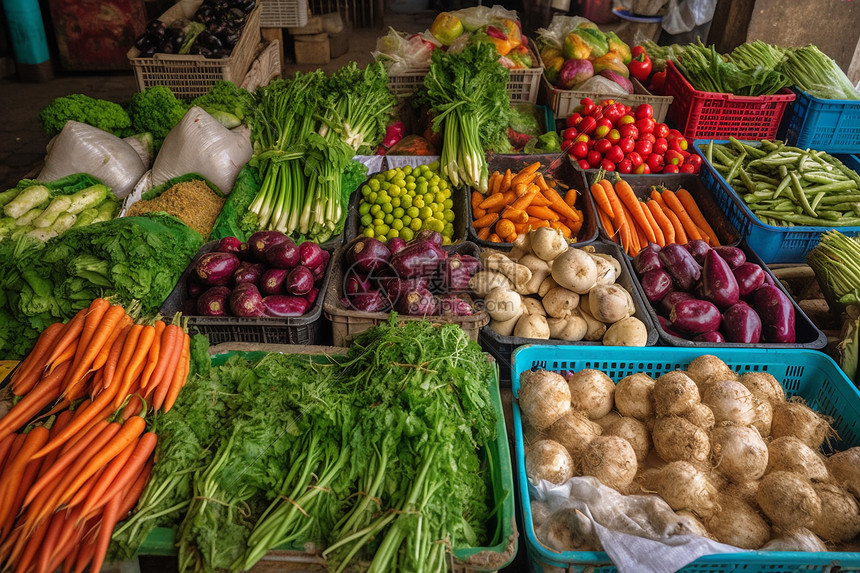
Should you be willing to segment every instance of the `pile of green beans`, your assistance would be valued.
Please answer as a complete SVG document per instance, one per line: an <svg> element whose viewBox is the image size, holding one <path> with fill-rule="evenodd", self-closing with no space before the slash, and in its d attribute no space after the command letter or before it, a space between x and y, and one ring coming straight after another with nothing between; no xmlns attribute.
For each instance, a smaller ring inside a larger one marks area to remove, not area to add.
<svg viewBox="0 0 860 573"><path fill-rule="evenodd" d="M707 159L744 201L748 207L763 223L774 226L822 226L827 227L860 226L860 175L832 156L824 152L787 146L783 142L763 140L758 148L730 137L728 144L717 144L712 141L702 148Z"/></svg>

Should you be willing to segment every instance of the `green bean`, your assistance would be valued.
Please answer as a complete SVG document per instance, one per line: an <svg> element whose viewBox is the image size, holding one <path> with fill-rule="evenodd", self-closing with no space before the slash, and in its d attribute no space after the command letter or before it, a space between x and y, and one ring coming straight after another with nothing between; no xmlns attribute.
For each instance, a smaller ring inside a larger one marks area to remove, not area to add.
<svg viewBox="0 0 860 573"><path fill-rule="evenodd" d="M828 154L821 156L824 160L832 165L841 172L848 177L860 185L860 174L847 167L838 160Z"/></svg>
<svg viewBox="0 0 860 573"><path fill-rule="evenodd" d="M746 156L746 154L742 152L731 166L729 173L725 177L726 181L730 184L734 176L738 169L740 169L742 163Z"/></svg>
<svg viewBox="0 0 860 573"><path fill-rule="evenodd" d="M713 151L715 159L722 163L724 165L729 166L733 165L737 158L732 154L726 152L731 150L725 146L720 144L714 146Z"/></svg>
<svg viewBox="0 0 860 573"><path fill-rule="evenodd" d="M813 183L827 184L840 182L843 181L849 181L845 176L839 177L819 171L807 172L801 175L802 178Z"/></svg>
<svg viewBox="0 0 860 573"><path fill-rule="evenodd" d="M743 183L747 188L751 192L755 193L757 190L756 184L752 180L749 175L743 167L739 167L738 172L741 179Z"/></svg>
<svg viewBox="0 0 860 573"><path fill-rule="evenodd" d="M786 171L786 174L783 179L779 184L776 189L774 193L773 198L778 198L782 192L786 189L791 182L791 178L789 176Z"/></svg>
<svg viewBox="0 0 860 573"><path fill-rule="evenodd" d="M784 147L784 143L780 141L775 142L768 140L761 140L761 147L768 151L775 151L780 149Z"/></svg>
<svg viewBox="0 0 860 573"><path fill-rule="evenodd" d="M798 202L806 213L815 218L816 214L811 207L805 195L798 176L796 172L792 172L790 175L793 189Z"/></svg>
<svg viewBox="0 0 860 573"><path fill-rule="evenodd" d="M749 174L753 181L759 182L770 183L774 187L780 183L780 179L770 177L764 174L756 172Z"/></svg>
<svg viewBox="0 0 860 573"><path fill-rule="evenodd" d="M708 162L712 164L714 163L713 158L713 144L714 144L713 140L710 140L706 149L706 153L705 155Z"/></svg>
<svg viewBox="0 0 860 573"><path fill-rule="evenodd" d="M825 192L819 192L819 193L815 195L815 196L810 204L810 206L813 212L816 212L816 210L821 201L824 197L825 196Z"/></svg>
<svg viewBox="0 0 860 573"><path fill-rule="evenodd" d="M841 182L831 183L804 188L804 192L811 194L816 194L820 192L824 192L828 193L848 191L852 189L857 189L857 185L852 181L843 181Z"/></svg>
<svg viewBox="0 0 860 573"><path fill-rule="evenodd" d="M823 199L821 203L829 205L841 203L846 202L853 202L860 201L860 194L845 194L843 195L831 195L827 196Z"/></svg>
<svg viewBox="0 0 860 573"><path fill-rule="evenodd" d="M731 135L729 138L730 145L736 149L740 153L746 153L750 156L755 158L759 158L763 157L767 155L767 153L756 147L751 146L743 143Z"/></svg>

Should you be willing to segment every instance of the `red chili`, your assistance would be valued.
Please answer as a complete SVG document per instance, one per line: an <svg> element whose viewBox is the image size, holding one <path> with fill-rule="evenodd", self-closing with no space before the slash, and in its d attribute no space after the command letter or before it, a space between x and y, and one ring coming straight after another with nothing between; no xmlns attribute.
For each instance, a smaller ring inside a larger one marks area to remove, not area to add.
<svg viewBox="0 0 860 573"><path fill-rule="evenodd" d="M644 51L638 55L634 57L628 65L629 72L639 81L642 82L646 82L652 70L652 62L649 56Z"/></svg>

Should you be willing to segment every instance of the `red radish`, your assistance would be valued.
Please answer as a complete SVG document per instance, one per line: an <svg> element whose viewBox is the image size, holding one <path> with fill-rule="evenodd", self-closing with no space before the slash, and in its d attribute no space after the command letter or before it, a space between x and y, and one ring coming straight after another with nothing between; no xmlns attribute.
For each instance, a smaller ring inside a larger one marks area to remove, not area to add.
<svg viewBox="0 0 860 573"><path fill-rule="evenodd" d="M641 278L641 284L644 292L649 301L653 303L659 301L672 291L673 280L669 273L662 269L654 269L644 274Z"/></svg>
<svg viewBox="0 0 860 573"><path fill-rule="evenodd" d="M474 314L474 310L468 302L454 294L447 294L439 297L439 314L445 315L462 316L469 316Z"/></svg>
<svg viewBox="0 0 860 573"><path fill-rule="evenodd" d="M313 287L314 280L312 272L306 267L299 265L292 269L287 276L285 283L285 289L287 293L297 296L301 296L307 294Z"/></svg>
<svg viewBox="0 0 860 573"><path fill-rule="evenodd" d="M281 317L295 317L304 315L307 311L310 305L305 298L296 296L278 295L269 295L262 299L266 314L270 316Z"/></svg>
<svg viewBox="0 0 860 573"><path fill-rule="evenodd" d="M737 268L746 262L746 255L740 248L728 246L718 246L713 249L729 264L732 270Z"/></svg>
<svg viewBox="0 0 860 573"><path fill-rule="evenodd" d="M368 292L372 290L372 286L370 282L367 278L356 273L352 273L344 280L344 293L347 295L351 295L364 292Z"/></svg>
<svg viewBox="0 0 860 573"><path fill-rule="evenodd" d="M193 298L198 296L208 288L207 285L203 285L197 278L196 273L189 273L188 278L186 286L187 296Z"/></svg>
<svg viewBox="0 0 860 573"><path fill-rule="evenodd" d="M397 301L396 306L397 310L402 314L417 316L430 316L438 314L438 310L439 306L436 297L426 289L420 288L409 291Z"/></svg>
<svg viewBox="0 0 860 573"><path fill-rule="evenodd" d="M331 255L328 251L322 250L322 262L318 266L311 268L315 281L318 281L322 279L326 272Z"/></svg>
<svg viewBox="0 0 860 573"><path fill-rule="evenodd" d="M385 244L393 255L404 249L407 245L406 241L399 237L394 237L387 240Z"/></svg>
<svg viewBox="0 0 860 573"><path fill-rule="evenodd" d="M441 247L443 243L443 238L441 234L435 231L428 229L423 229L417 233L413 239L409 244L415 243L426 240L431 242L435 244L436 246Z"/></svg>
<svg viewBox="0 0 860 573"><path fill-rule="evenodd" d="M791 343L795 342L795 313L793 304L780 288L772 285L762 285L753 294L753 305L761 319L762 325L762 336L766 342L772 342Z"/></svg>
<svg viewBox="0 0 860 573"><path fill-rule="evenodd" d="M232 278L233 273L239 266L240 262L238 258L235 254L215 251L203 254L198 260L195 266L195 272L200 282L207 285L212 286L227 285Z"/></svg>
<svg viewBox="0 0 860 573"><path fill-rule="evenodd" d="M696 336L693 339L694 342L721 343L725 343L727 341L719 331L713 331L711 332L703 333Z"/></svg>
<svg viewBox="0 0 860 573"><path fill-rule="evenodd" d="M284 284L289 273L289 271L285 269L268 269L261 275L259 283L259 288L262 293L270 295L281 294L284 292Z"/></svg>
<svg viewBox="0 0 860 573"><path fill-rule="evenodd" d="M471 277L481 269L481 262L474 257L467 255L454 254L447 258L442 264L442 280L447 292L467 292L469 288L468 284Z"/></svg>
<svg viewBox="0 0 860 573"><path fill-rule="evenodd" d="M739 343L757 343L761 340L762 327L762 323L759 316L750 306L743 302L739 302L729 308L723 313L721 330L725 335L727 341Z"/></svg>
<svg viewBox="0 0 860 573"><path fill-rule="evenodd" d="M683 246L676 244L670 244L662 248L659 253L660 260L663 264L665 270L671 275L676 286L680 290L687 291L691 291L696 283L701 277L701 268L692 255Z"/></svg>
<svg viewBox="0 0 860 573"><path fill-rule="evenodd" d="M420 276L428 276L434 274L443 260L447 258L447 254L434 242L426 239L412 242L403 250L392 257L390 263L400 278L412 278Z"/></svg>
<svg viewBox="0 0 860 573"><path fill-rule="evenodd" d="M219 242L215 250L222 252L227 252L235 254L241 258L248 253L248 247L247 243L244 243L235 237L227 236L229 237L223 237Z"/></svg>
<svg viewBox="0 0 860 573"><path fill-rule="evenodd" d="M659 310L663 315L668 316L676 304L681 301L694 299L693 295L682 291L672 291L663 297L659 304Z"/></svg>
<svg viewBox="0 0 860 573"><path fill-rule="evenodd" d="M707 301L694 299L682 301L677 303L670 314L669 319L675 328L694 335L718 330L721 322L721 316L717 307L713 304Z"/></svg>
<svg viewBox="0 0 860 573"><path fill-rule="evenodd" d="M692 254L697 263L701 265L704 264L704 259L705 255L711 248L704 240L698 239L690 241L683 246Z"/></svg>
<svg viewBox="0 0 860 573"><path fill-rule="evenodd" d="M265 249L264 254L267 263L272 267L282 269L291 269L300 263L300 254L299 247L290 239L285 240L271 245Z"/></svg>
<svg viewBox="0 0 860 573"><path fill-rule="evenodd" d="M641 275L655 269L662 269L663 265L659 256L659 247L656 249L647 248L640 251L633 260L634 269Z"/></svg>
<svg viewBox="0 0 860 573"><path fill-rule="evenodd" d="M341 304L346 308L366 312L381 312L385 311L390 307L389 302L380 291L374 290L369 292L356 294L342 299Z"/></svg>

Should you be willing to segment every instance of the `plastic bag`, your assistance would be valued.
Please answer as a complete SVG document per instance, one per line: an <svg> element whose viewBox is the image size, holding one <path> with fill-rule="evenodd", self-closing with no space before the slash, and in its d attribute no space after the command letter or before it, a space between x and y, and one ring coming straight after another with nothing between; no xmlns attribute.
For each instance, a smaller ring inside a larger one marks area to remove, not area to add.
<svg viewBox="0 0 860 573"><path fill-rule="evenodd" d="M382 61L389 73L403 73L417 69L426 68L430 65L432 51L441 44L429 33L416 34L409 37L389 27L389 33L377 39L376 51L372 52L373 57Z"/></svg>
<svg viewBox="0 0 860 573"><path fill-rule="evenodd" d="M537 30L538 45L545 45L549 43L556 45L560 47L566 35L583 23L591 23L591 21L581 16L572 16L555 15L547 28L541 28Z"/></svg>
<svg viewBox="0 0 860 573"><path fill-rule="evenodd" d="M717 0L670 0L668 10L662 21L662 27L665 32L671 35L675 35L690 32L696 27L704 24L712 20L716 8Z"/></svg>
<svg viewBox="0 0 860 573"><path fill-rule="evenodd" d="M251 159L253 151L247 129L228 130L200 107L192 107L178 124L167 135L155 161L152 171L152 186L158 186L178 176L190 173L198 173L216 185L223 194L229 194L240 170Z"/></svg>
<svg viewBox="0 0 860 573"><path fill-rule="evenodd" d="M605 77L601 76L595 75L573 89L577 91L582 91L604 95L614 95L623 96L630 95L627 91L617 83Z"/></svg>
<svg viewBox="0 0 860 573"><path fill-rule="evenodd" d="M512 11L498 5L490 6L477 6L454 11L450 13L459 19L463 25L464 29L469 32L473 31L479 28L493 23L493 22L505 19L518 20L518 16L516 11Z"/></svg>
<svg viewBox="0 0 860 573"><path fill-rule="evenodd" d="M37 179L39 181L52 181L77 173L87 173L101 180L120 199L125 197L144 173L146 168L136 150L125 141L109 133L84 123L69 121L58 135L48 143L45 164Z"/></svg>

